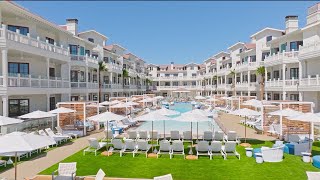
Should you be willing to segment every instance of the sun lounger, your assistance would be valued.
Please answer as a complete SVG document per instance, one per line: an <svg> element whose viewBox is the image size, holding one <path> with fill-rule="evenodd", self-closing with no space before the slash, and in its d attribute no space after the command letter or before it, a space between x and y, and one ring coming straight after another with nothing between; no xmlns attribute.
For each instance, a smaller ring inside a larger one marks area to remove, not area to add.
<svg viewBox="0 0 320 180"><path fill-rule="evenodd" d="M222 148L223 152L225 155L225 159L227 159L227 156L233 155L239 158L240 161L240 155L236 150L236 142L232 141L228 141L230 142L226 142L224 147Z"/></svg>
<svg viewBox="0 0 320 180"><path fill-rule="evenodd" d="M147 131L139 131L139 139L143 139L148 141L150 139L148 135Z"/></svg>
<svg viewBox="0 0 320 180"><path fill-rule="evenodd" d="M137 131L129 131L127 132L128 136L128 140L129 139L135 140L138 139Z"/></svg>
<svg viewBox="0 0 320 180"><path fill-rule="evenodd" d="M139 139L137 141L137 149L136 153L145 153L147 159L148 154L148 150L149 151L151 147L150 143L149 145L147 140Z"/></svg>
<svg viewBox="0 0 320 180"><path fill-rule="evenodd" d="M225 137L225 141L235 141L238 145L240 142L240 141L238 137L236 132L234 131L229 131Z"/></svg>
<svg viewBox="0 0 320 180"><path fill-rule="evenodd" d="M222 148L222 142L220 141L214 141L212 142L210 147L212 156L216 155L220 156L221 155L224 159L226 158Z"/></svg>
<svg viewBox="0 0 320 180"><path fill-rule="evenodd" d="M191 136L191 131L185 131L183 132L183 136L182 140L185 142L191 142L193 145L192 134Z"/></svg>
<svg viewBox="0 0 320 180"><path fill-rule="evenodd" d="M154 177L154 180L173 180L172 175L170 174L168 174L166 175Z"/></svg>
<svg viewBox="0 0 320 180"><path fill-rule="evenodd" d="M54 134L54 132L50 129L52 128L46 128L45 131L50 137L54 138L61 139L61 141L67 142L68 139L71 139L70 136L66 135L60 135Z"/></svg>
<svg viewBox="0 0 320 180"><path fill-rule="evenodd" d="M55 138L48 136L44 130L40 130L38 131L39 135L46 136L50 137L52 139L56 142L56 146L60 143L62 143L60 142L64 139L59 138Z"/></svg>
<svg viewBox="0 0 320 180"><path fill-rule="evenodd" d="M102 149L104 146L105 148L107 143L103 142L97 142L99 141L95 138L90 138L88 139L89 145L89 147L84 150L83 149L83 154L84 156L86 152L93 152L95 153L95 157L96 155L98 150Z"/></svg>
<svg viewBox="0 0 320 180"><path fill-rule="evenodd" d="M211 131L204 131L203 140L208 141L212 141L213 139L213 132Z"/></svg>
<svg viewBox="0 0 320 180"><path fill-rule="evenodd" d="M120 157L122 157L122 154L125 153L131 153L133 154L133 158L134 157L137 150L136 144L134 140L132 139L129 139L125 140L125 142L123 148L120 152Z"/></svg>
<svg viewBox="0 0 320 180"><path fill-rule="evenodd" d="M160 154L169 154L171 157L170 153L171 154L172 149L169 141L165 140L161 141L160 141L159 145L160 144L159 150L157 154L157 158L158 158Z"/></svg>
<svg viewBox="0 0 320 180"><path fill-rule="evenodd" d="M72 133L68 133L64 134L62 128L60 126L56 126L58 127L55 127L58 133L55 134L60 135L66 136L66 135L70 137L71 140L73 137L77 139L78 135L79 134Z"/></svg>
<svg viewBox="0 0 320 180"><path fill-rule="evenodd" d="M179 140L174 140L171 147L172 150L170 155L170 159L171 159L173 155L182 155L184 156L184 160L185 158L184 148L183 141Z"/></svg>
<svg viewBox="0 0 320 180"><path fill-rule="evenodd" d="M84 177L84 179L82 180L103 180L106 174L105 173L102 169L99 169L96 175L90 176L92 175Z"/></svg>
<svg viewBox="0 0 320 180"><path fill-rule="evenodd" d="M308 178L308 180L319 180L320 178L320 172L311 172L307 171L306 173Z"/></svg>
<svg viewBox="0 0 320 180"><path fill-rule="evenodd" d="M102 141L106 141L111 140L111 142L114 138L112 130L104 130L104 136L106 136L102 139L100 140Z"/></svg>
<svg viewBox="0 0 320 180"><path fill-rule="evenodd" d="M175 140L181 140L181 135L180 137L179 131L170 131L170 141Z"/></svg>
<svg viewBox="0 0 320 180"><path fill-rule="evenodd" d="M158 145L159 141L160 136L157 131L155 131L151 132L153 131L149 131L150 136L150 140L156 140Z"/></svg>
<svg viewBox="0 0 320 180"><path fill-rule="evenodd" d="M215 131L214 138L215 141L223 141L224 139L224 135L223 131Z"/></svg>
<svg viewBox="0 0 320 180"><path fill-rule="evenodd" d="M67 179L67 178L69 179L73 179L71 180L75 179L76 175L76 165L77 163L75 162L71 162L73 163L59 163L59 166L57 170L52 173L52 180ZM55 177L56 172L58 175Z"/></svg>
<svg viewBox="0 0 320 180"><path fill-rule="evenodd" d="M196 146L197 157L201 155L205 156L209 156L211 161L212 158L212 155L210 145L209 147L209 142L207 141L199 141L197 145Z"/></svg>
<svg viewBox="0 0 320 180"><path fill-rule="evenodd" d="M111 143L113 144L113 147L110 147L108 151L108 153L111 152L118 152L122 151L124 147L124 142L123 144L122 139L113 139Z"/></svg>

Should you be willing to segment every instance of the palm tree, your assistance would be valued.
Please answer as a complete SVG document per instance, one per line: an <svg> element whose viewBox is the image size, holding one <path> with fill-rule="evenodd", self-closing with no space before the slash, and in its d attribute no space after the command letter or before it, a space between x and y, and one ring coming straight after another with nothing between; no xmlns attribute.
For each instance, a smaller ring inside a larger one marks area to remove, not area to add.
<svg viewBox="0 0 320 180"><path fill-rule="evenodd" d="M105 65L104 61L100 61L98 62L99 68L98 76L99 90L99 102L101 102L102 96L101 98L102 90L102 83L101 76L101 72L107 72L108 70L106 64Z"/></svg>
<svg viewBox="0 0 320 180"><path fill-rule="evenodd" d="M218 78L217 75L214 75L212 78L215 83L215 94L217 94L217 82Z"/></svg>
<svg viewBox="0 0 320 180"><path fill-rule="evenodd" d="M124 68L122 73L123 79L123 88L124 86L124 81L125 83L124 79L128 77L129 77L129 72L125 69Z"/></svg>
<svg viewBox="0 0 320 180"><path fill-rule="evenodd" d="M235 74L236 74L235 70L231 70L229 74L230 75L232 76L232 84L231 88L233 89L233 96L236 96L235 83L236 79L235 81Z"/></svg>
<svg viewBox="0 0 320 180"><path fill-rule="evenodd" d="M261 66L256 69L256 74L260 76L260 83L259 81L260 87L260 100L263 100L264 96L265 84L265 67L263 66Z"/></svg>

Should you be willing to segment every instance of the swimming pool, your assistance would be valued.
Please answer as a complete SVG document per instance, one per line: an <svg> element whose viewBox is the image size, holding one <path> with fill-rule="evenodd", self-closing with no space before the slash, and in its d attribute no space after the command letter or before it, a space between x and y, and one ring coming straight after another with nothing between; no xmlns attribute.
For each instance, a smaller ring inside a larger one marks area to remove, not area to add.
<svg viewBox="0 0 320 180"><path fill-rule="evenodd" d="M165 130L166 134L170 134L171 129L172 130L179 130L181 134L184 131L190 131L191 129L191 123L189 122L183 122L171 120L165 122ZM198 125L198 129L199 135L204 133L202 132L207 131L216 131L221 130L214 120L211 117L208 122L199 122ZM190 103L182 103L178 102L180 103L175 103L175 105L174 106L170 106L170 109L178 111L182 113L187 112L192 110L192 104ZM164 131L164 121L154 121L153 126L154 130L158 131L162 135ZM150 131L152 127L152 122L144 122L143 124L136 128L136 130L145 130ZM193 123L193 127L192 130L194 135L196 135L197 129L197 123ZM178 116L180 115L175 115Z"/></svg>

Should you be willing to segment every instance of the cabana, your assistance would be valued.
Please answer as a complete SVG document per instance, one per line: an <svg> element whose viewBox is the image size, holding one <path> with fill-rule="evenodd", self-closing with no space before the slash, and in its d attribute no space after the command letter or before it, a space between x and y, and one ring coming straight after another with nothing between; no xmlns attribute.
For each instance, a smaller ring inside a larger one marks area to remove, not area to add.
<svg viewBox="0 0 320 180"><path fill-rule="evenodd" d="M74 101L70 102L61 102L57 103L57 108L63 107L66 108L71 109L77 111L73 113L61 113L57 116L59 116L59 120L57 124L66 132L75 133L79 135L79 136L83 136L86 135L87 131L90 130L90 125L86 120L87 118L98 114L99 112L99 105L98 101L82 102L77 101Z"/></svg>

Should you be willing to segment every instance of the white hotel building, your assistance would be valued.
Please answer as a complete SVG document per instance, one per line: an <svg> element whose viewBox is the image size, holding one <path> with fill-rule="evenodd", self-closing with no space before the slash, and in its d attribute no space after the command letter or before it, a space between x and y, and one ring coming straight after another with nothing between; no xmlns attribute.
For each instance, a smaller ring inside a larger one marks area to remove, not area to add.
<svg viewBox="0 0 320 180"><path fill-rule="evenodd" d="M66 24L58 26L27 10L14 3L7 1L2 1L0 4L0 47L1 52L0 59L0 94L2 103L0 103L0 115L7 116L17 116L37 110L47 111L55 108L56 102L66 101L89 100L98 100L99 92L98 74L99 68L98 61L104 61L108 70L100 73L102 82L102 89L101 100L106 100L110 97L117 96L129 96L135 94L142 94L146 92L146 73L145 62L137 56L131 53L127 53L125 48L115 44L111 45L106 45L108 38L94 30L90 30L83 32L78 32L78 19L67 19ZM123 68L129 72L129 77L123 77Z"/></svg>
<svg viewBox="0 0 320 180"><path fill-rule="evenodd" d="M256 69L261 66L266 66L265 99L272 100L288 100L311 101L315 103L315 112L320 111L320 40L320 4L316 4L307 10L307 24L302 28L298 27L298 16L289 16L285 17L285 30L270 28L266 28L250 36L250 42L246 43L242 42L238 42L228 48L226 52L220 52L206 60L201 64L192 63L179 65L173 63L166 65L160 65L148 64L149 75L153 78L153 86L157 93L166 96L178 96L173 92L186 90L190 91L189 95L197 95L195 94L207 95L215 94L232 95L234 89L237 95L260 95L259 80L256 74ZM235 88L232 87L232 80L235 80ZM230 75L230 71L234 71L234 75Z"/></svg>

